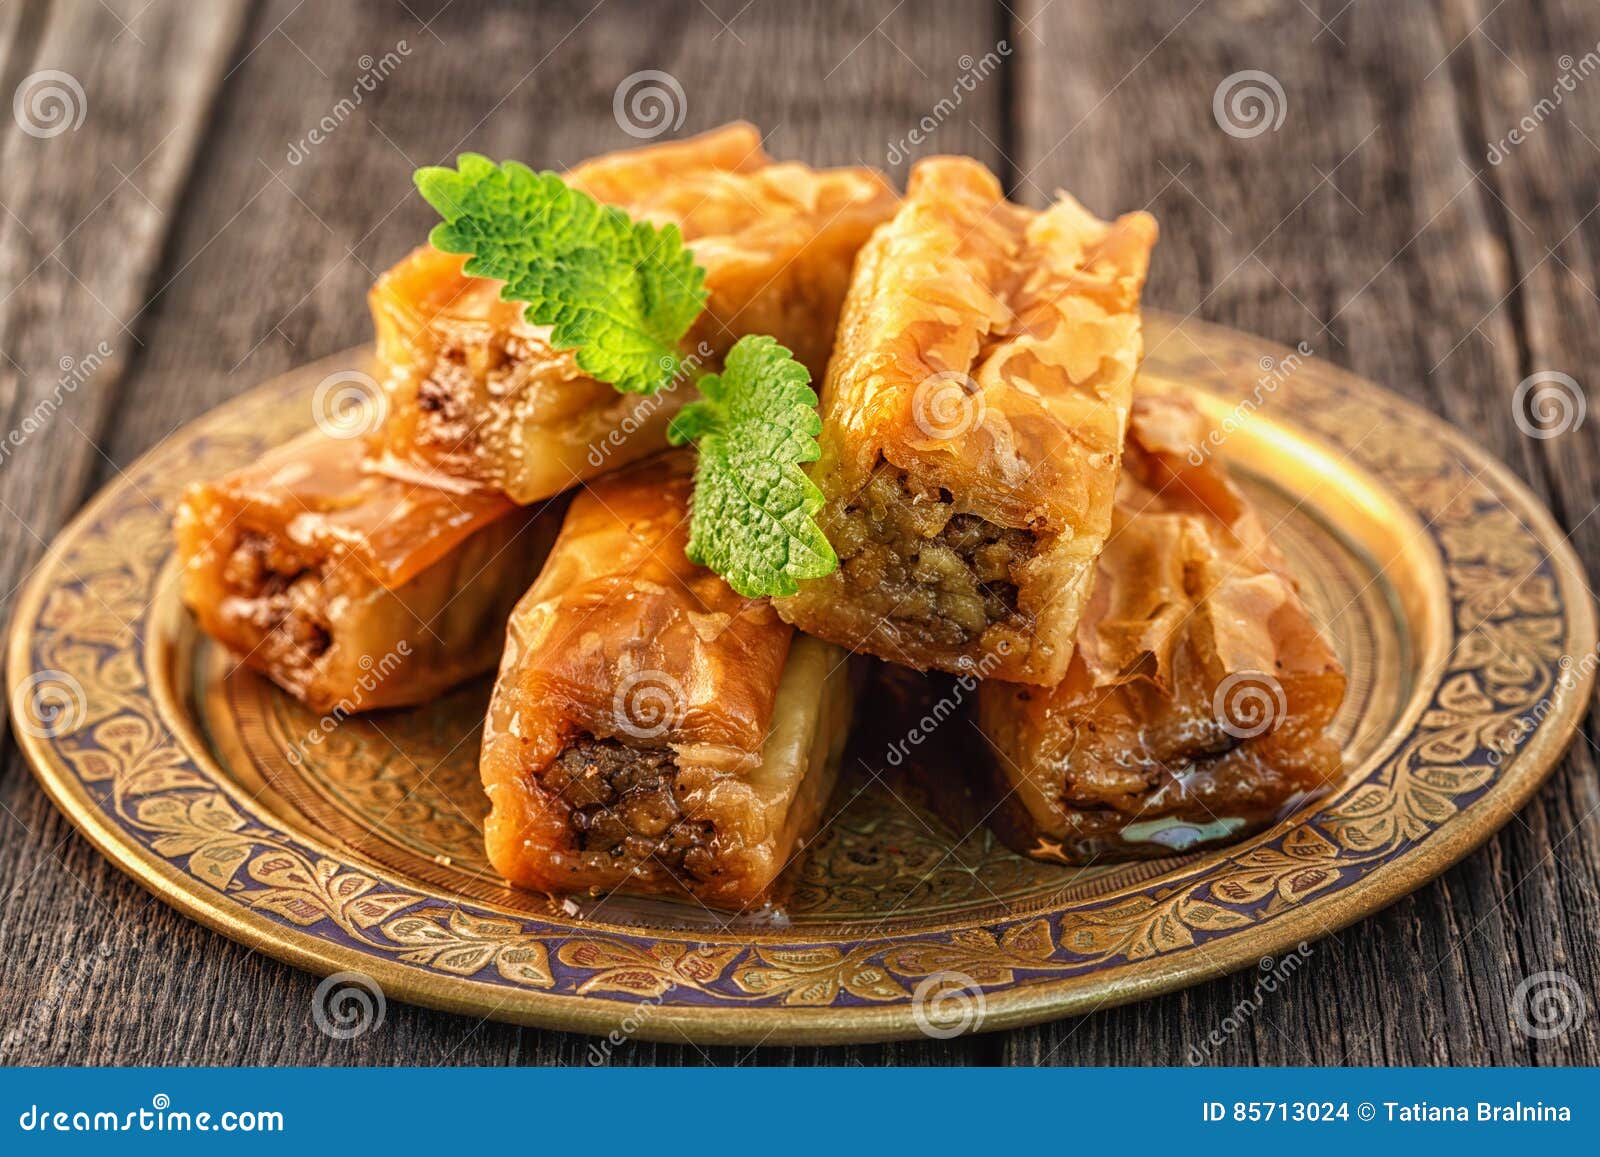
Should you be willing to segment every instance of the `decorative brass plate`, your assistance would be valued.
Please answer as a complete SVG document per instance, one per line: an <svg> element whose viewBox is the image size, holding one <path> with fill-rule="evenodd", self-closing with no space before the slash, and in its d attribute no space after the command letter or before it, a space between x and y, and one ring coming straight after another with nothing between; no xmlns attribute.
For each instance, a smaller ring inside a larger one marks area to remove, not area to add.
<svg viewBox="0 0 1600 1157"><path fill-rule="evenodd" d="M1014 857L981 830L963 840L936 819L914 777L861 767L836 799L849 801L788 876L786 910L720 926L696 906L619 898L565 903L504 888L482 858L475 730L487 687L469 686L427 708L347 721L318 745L296 744L319 720L198 636L175 592L169 517L182 484L244 463L310 424L313 385L367 356L356 350L275 380L179 431L100 494L56 542L21 596L10 639L9 680L19 739L53 800L110 859L166 901L220 932L308 970L367 972L391 997L516 1022L605 1033L627 1018L641 1036L709 1042L826 1042L915 1036L929 977L960 972L982 993L982 1028L1027 1024L1175 989L1330 933L1421 885L1479 845L1527 799L1571 740L1590 695L1597 635L1584 575L1550 516L1501 464L1440 420L1330 366L1227 330L1150 314L1144 379L1192 390L1225 429L1222 451L1261 505L1351 673L1349 698L1335 725L1348 766L1342 787L1235 848L1075 871Z"/></svg>

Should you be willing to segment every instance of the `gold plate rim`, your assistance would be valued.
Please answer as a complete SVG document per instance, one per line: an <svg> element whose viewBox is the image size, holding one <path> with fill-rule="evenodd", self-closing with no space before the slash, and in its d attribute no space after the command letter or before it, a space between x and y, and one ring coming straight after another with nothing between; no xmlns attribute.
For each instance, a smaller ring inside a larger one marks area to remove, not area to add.
<svg viewBox="0 0 1600 1157"><path fill-rule="evenodd" d="M1385 861L1343 888L1314 895L1274 915L1247 935L1226 936L1179 957L1162 954L1033 984L997 986L985 994L984 1031L1021 1026L1175 991L1337 931L1426 884L1480 846L1528 801L1571 743L1586 712L1595 674L1587 663L1573 680L1551 683L1551 709L1483 793L1427 834L1426 841ZM608 1033L641 1002L516 988L421 970L270 919L204 884L133 839L105 813L50 738L13 724L16 740L50 799L106 858L170 906L231 939L313 973L363 972L400 1000L458 1013L553 1029ZM716 1044L819 1044L914 1038L922 1033L911 1003L812 1007L661 1003L630 1034L638 1038ZM1317 374L1358 394L1377 396L1388 409L1429 430L1477 467L1489 491L1528 520L1530 535L1547 553L1566 627L1560 642L1564 656L1595 654L1596 615L1581 564L1549 511L1509 469L1465 434L1412 403L1331 365L1319 364ZM70 548L129 482L108 483L64 528L31 574L12 612L8 643L8 701L14 704L31 671L35 627ZM1196 342L1227 342L1252 352L1286 353L1265 339L1149 310L1147 320ZM263 386L199 419L214 420L269 387ZM159 452L158 447L127 470L125 477Z"/></svg>

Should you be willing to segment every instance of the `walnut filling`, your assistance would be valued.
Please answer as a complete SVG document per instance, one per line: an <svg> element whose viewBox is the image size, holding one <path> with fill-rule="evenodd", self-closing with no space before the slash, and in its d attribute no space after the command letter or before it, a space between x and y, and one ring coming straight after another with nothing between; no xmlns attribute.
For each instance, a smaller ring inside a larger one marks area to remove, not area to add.
<svg viewBox="0 0 1600 1157"><path fill-rule="evenodd" d="M324 603L320 596L321 576L319 570L302 565L298 559L265 536L246 529L225 563L221 576L235 597L233 609L263 633L279 633L308 664L321 657L332 643L331 626L320 610Z"/></svg>
<svg viewBox="0 0 1600 1157"><path fill-rule="evenodd" d="M957 512L949 491L913 491L905 472L880 462L868 483L829 526L830 537L841 561L841 574L852 589L852 599L932 645L951 647L966 646L995 623L1026 624L1017 606L1016 572L1037 550L1036 534L1029 530L1005 528L972 514Z"/></svg>
<svg viewBox="0 0 1600 1157"><path fill-rule="evenodd" d="M678 770L675 755L670 750L632 748L613 740L580 735L573 738L543 775L543 784L568 806L568 824L579 849L633 862L647 868L653 863L675 874L682 873L704 880L714 873L713 823L684 816L677 793Z"/></svg>
<svg viewBox="0 0 1600 1157"><path fill-rule="evenodd" d="M494 407L504 405L528 387L530 366L550 356L550 351L520 334L495 331L486 334L474 326L452 326L445 330L427 376L418 384L416 403L420 415L415 437L448 459L470 459L479 451L479 433L494 417Z"/></svg>
<svg viewBox="0 0 1600 1157"><path fill-rule="evenodd" d="M451 340L440 348L429 375L419 383L417 401L419 409L428 416L428 424L442 436L452 436L458 439L471 431L471 405L475 390L476 363L483 362L485 355L480 349L473 349ZM500 361L504 361L504 350L499 348Z"/></svg>

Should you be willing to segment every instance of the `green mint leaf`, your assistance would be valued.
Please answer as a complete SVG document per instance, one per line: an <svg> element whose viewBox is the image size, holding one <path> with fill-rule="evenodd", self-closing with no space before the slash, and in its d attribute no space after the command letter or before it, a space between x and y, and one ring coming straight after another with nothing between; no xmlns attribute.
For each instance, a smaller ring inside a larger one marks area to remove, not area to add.
<svg viewBox="0 0 1600 1157"><path fill-rule="evenodd" d="M703 377L698 384L703 399L686 406L669 424L669 440L675 445L693 441L699 452L692 503L688 558L719 573L735 591L747 597L792 595L798 591L797 580L820 577L837 569L837 556L813 517L824 501L821 493L799 466L818 457L821 422L807 369L770 336L742 337L729 352L722 374Z"/></svg>
<svg viewBox="0 0 1600 1157"><path fill-rule="evenodd" d="M675 224L656 229L567 186L556 173L538 173L514 161L499 165L478 154L462 154L456 168L430 167L417 170L414 183L444 220L431 231L430 242L441 251L468 255L467 274L505 281L502 299L526 304L525 315L532 324L552 327L552 344L559 349L575 348L578 365L587 373L626 392L653 393L677 373L679 344L707 301L703 269L696 264Z"/></svg>

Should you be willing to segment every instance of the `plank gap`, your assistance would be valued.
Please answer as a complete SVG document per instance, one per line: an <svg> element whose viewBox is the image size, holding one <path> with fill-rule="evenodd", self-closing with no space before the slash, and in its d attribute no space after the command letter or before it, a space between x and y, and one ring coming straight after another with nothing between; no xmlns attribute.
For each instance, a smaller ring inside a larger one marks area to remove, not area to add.
<svg viewBox="0 0 1600 1157"><path fill-rule="evenodd" d="M995 41L1006 45L1009 50L1004 56L997 79L999 86L999 129L997 174L1009 197L1015 200L1023 200L1019 187L1020 173L1015 159L1020 137L1020 116L1017 78L1020 20L1004 0L996 0L993 10Z"/></svg>

